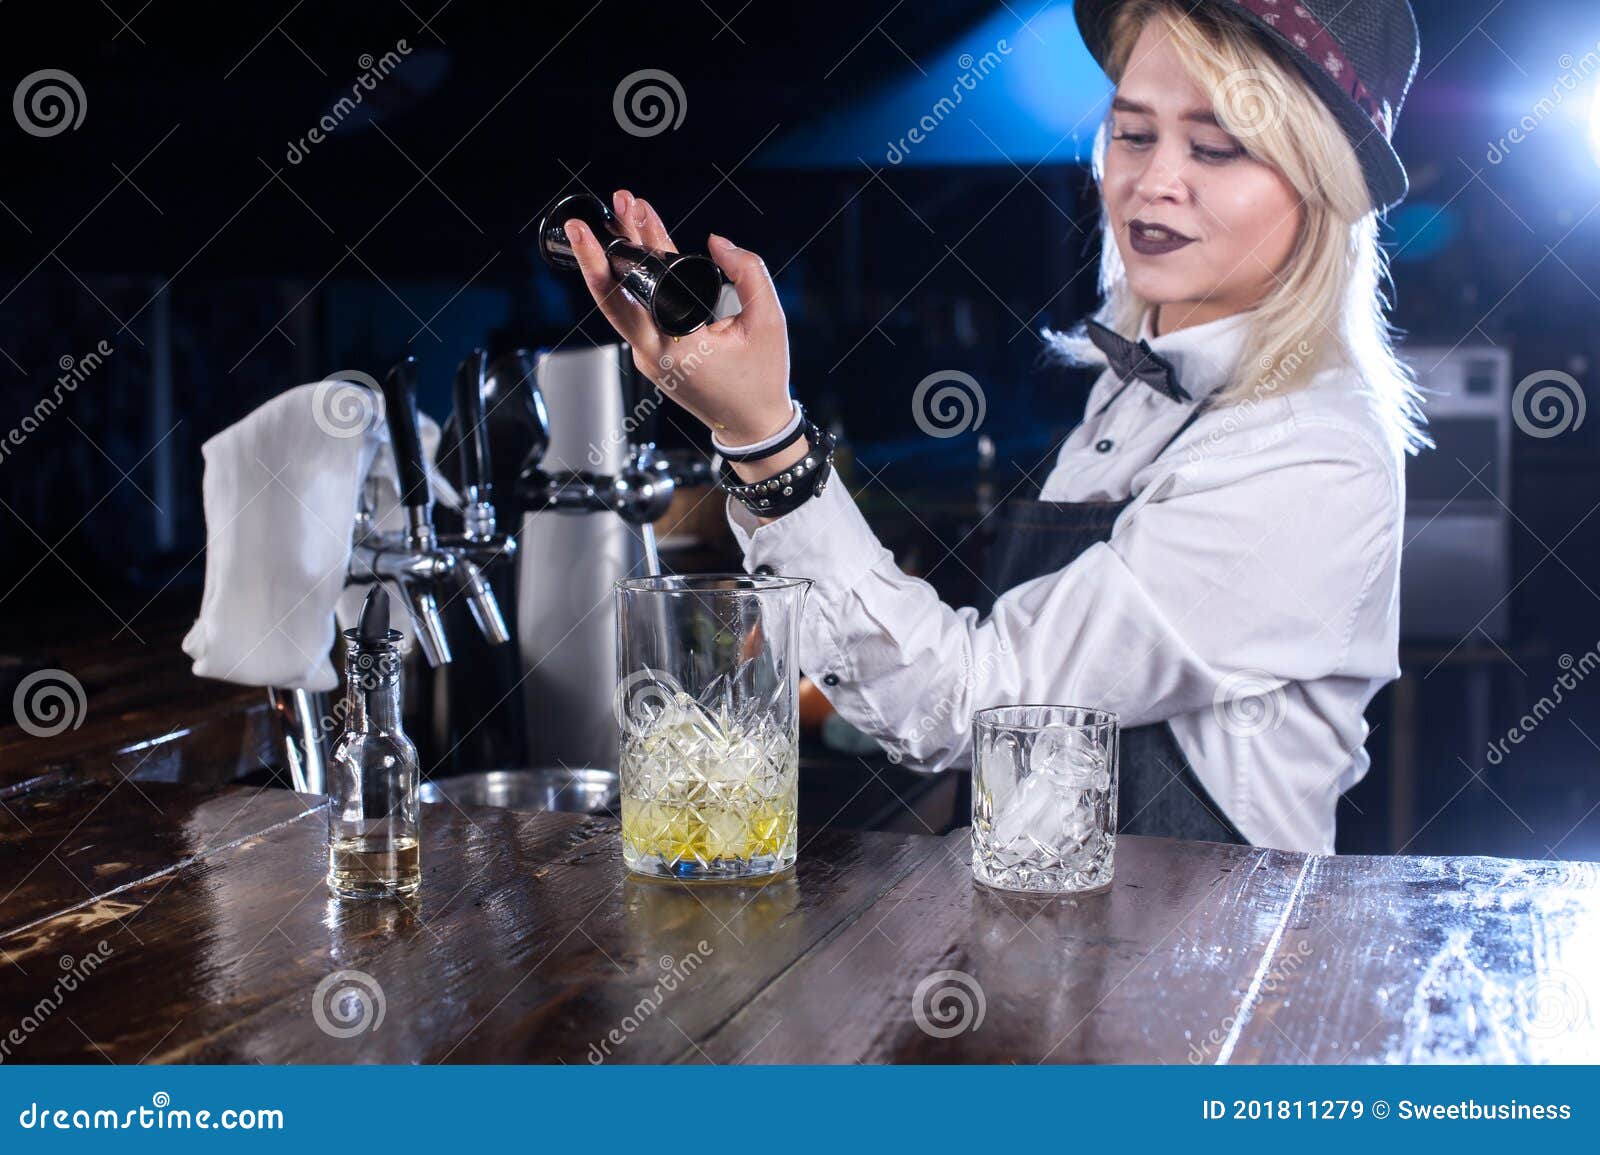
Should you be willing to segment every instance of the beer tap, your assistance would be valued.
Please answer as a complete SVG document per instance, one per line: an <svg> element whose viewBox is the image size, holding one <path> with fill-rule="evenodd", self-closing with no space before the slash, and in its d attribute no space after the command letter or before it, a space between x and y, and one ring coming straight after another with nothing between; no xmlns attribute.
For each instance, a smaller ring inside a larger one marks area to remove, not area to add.
<svg viewBox="0 0 1600 1155"><path fill-rule="evenodd" d="M504 520L513 520L515 492L524 463L541 461L550 444L550 419L537 378L537 360L531 350L517 349L502 355L489 364L483 386L482 399L490 465L488 475ZM454 414L444 427L441 445L450 445L459 440L459 421Z"/></svg>
<svg viewBox="0 0 1600 1155"><path fill-rule="evenodd" d="M532 510L547 509L559 512L612 511L635 526L650 523L662 516L670 505L677 483L670 463L658 452L653 442L629 443L627 462L616 474L601 474L589 471L546 471L532 464L524 472L518 493L526 508Z"/></svg>
<svg viewBox="0 0 1600 1155"><path fill-rule="evenodd" d="M493 481L488 469L489 433L485 417L483 397L487 373L487 357L482 349L474 349L462 361L455 376L453 414L459 426L457 449L460 459L461 492L463 501L463 538L470 542L488 541L494 537L496 516L492 500Z"/></svg>
<svg viewBox="0 0 1600 1155"><path fill-rule="evenodd" d="M465 595L477 626L491 643L503 643L510 638L497 602L480 566L514 548L482 523L480 510L473 534L441 541L433 525L432 504L418 426L415 396L415 358L408 356L389 371L381 387L406 524L397 534L377 533L372 521L370 486L358 518L347 585L392 579L400 589L408 605L418 644L431 667L449 663L453 658L440 613L438 591L454 589ZM481 456L474 456L474 488L481 493Z"/></svg>
<svg viewBox="0 0 1600 1155"><path fill-rule="evenodd" d="M483 355L475 350L462 364L456 379L456 403L470 437L461 462L464 532L441 538L435 531L415 400L415 360L409 356L392 368L381 386L406 527L395 533L382 533L375 524L380 482L370 474L362 486L352 533L352 551L345 585L392 581L402 590L419 647L431 667L451 662L452 654L442 620L438 592L441 588L463 592L477 627L492 645L509 641L509 632L496 598L482 571L490 562L515 554L515 539L496 532L491 496L492 482L483 409ZM280 728L286 762L295 790L323 794L327 789L328 737L325 695L307 690L268 687L269 701Z"/></svg>
<svg viewBox="0 0 1600 1155"><path fill-rule="evenodd" d="M634 367L630 348L624 344L619 351L624 401L630 431L624 463L614 475L584 470L544 470L541 463L543 444L528 455L516 487L517 500L524 509L576 513L610 511L644 531L651 570L655 572L652 524L667 512L679 484L709 480L709 467L704 461L676 465L657 449L654 438L656 411L662 401L652 382Z"/></svg>
<svg viewBox="0 0 1600 1155"><path fill-rule="evenodd" d="M454 556L475 624L491 645L509 641L509 632L497 601L482 572L490 563L515 556L516 544L514 537L496 531L489 434L484 405L488 358L482 349L473 349L458 367L454 383L454 416L458 424L459 475L461 484L463 532L441 538L441 549Z"/></svg>

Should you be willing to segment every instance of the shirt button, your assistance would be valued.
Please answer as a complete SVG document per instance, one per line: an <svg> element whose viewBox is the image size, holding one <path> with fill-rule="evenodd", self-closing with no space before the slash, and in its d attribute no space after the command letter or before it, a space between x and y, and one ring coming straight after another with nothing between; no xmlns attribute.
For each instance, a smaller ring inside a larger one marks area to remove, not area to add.
<svg viewBox="0 0 1600 1155"><path fill-rule="evenodd" d="M1102 439L1096 443L1094 447L1096 451L1103 454L1111 452L1114 447L1114 442L1110 439Z"/></svg>
<svg viewBox="0 0 1600 1155"><path fill-rule="evenodd" d="M833 673L828 673L822 678L823 684L833 687L838 685L840 681L839 677Z"/></svg>
<svg viewBox="0 0 1600 1155"><path fill-rule="evenodd" d="M775 571L773 567L767 564L762 564L755 567L753 573L757 575L770 576L775 575Z"/></svg>

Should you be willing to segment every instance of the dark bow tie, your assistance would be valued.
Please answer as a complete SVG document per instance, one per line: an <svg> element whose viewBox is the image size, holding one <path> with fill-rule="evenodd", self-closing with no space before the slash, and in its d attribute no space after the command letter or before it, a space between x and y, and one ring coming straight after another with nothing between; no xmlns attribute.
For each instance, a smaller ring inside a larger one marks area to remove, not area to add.
<svg viewBox="0 0 1600 1155"><path fill-rule="evenodd" d="M1179 384L1175 368L1169 360L1154 352L1146 340L1130 341L1111 329L1090 319L1087 323L1087 336L1105 354L1112 370L1126 383L1138 379L1175 402L1187 402L1191 395Z"/></svg>

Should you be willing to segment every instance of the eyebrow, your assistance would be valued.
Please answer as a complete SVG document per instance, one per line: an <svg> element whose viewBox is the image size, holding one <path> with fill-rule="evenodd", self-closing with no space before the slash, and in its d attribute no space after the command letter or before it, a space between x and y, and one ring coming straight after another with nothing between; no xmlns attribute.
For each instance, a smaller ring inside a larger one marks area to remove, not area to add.
<svg viewBox="0 0 1600 1155"><path fill-rule="evenodd" d="M1183 121L1221 127L1212 109L1196 107L1187 111L1179 117ZM1118 96L1113 99L1112 110L1145 115L1156 115L1150 106Z"/></svg>

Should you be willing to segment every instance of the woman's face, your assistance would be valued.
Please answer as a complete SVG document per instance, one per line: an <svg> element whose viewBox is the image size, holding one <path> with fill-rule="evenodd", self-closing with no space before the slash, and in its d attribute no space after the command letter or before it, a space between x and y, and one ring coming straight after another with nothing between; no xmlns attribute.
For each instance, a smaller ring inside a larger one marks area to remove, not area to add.
<svg viewBox="0 0 1600 1155"><path fill-rule="evenodd" d="M1187 76L1163 27L1154 22L1142 31L1115 95L1103 176L1103 198L1133 293L1160 306L1161 333L1232 315L1258 303L1272 286L1293 247L1302 219L1299 197L1278 171L1250 157L1215 120L1212 100Z"/></svg>

